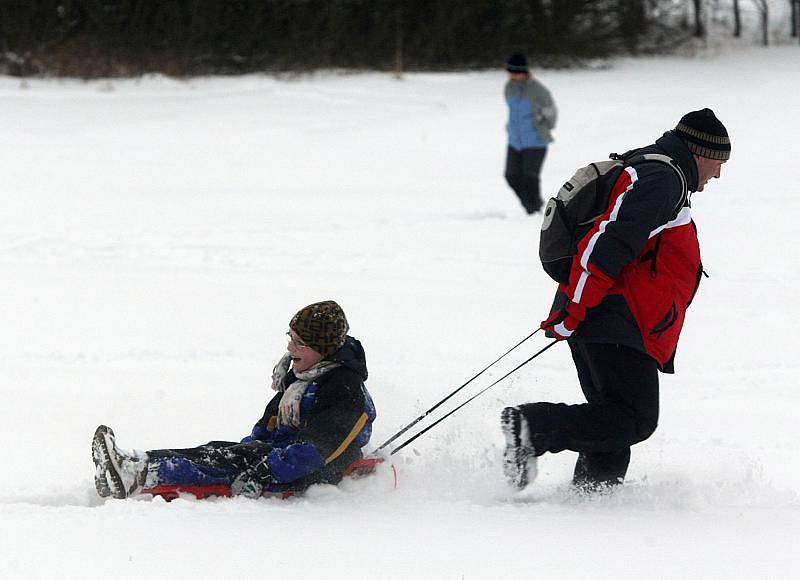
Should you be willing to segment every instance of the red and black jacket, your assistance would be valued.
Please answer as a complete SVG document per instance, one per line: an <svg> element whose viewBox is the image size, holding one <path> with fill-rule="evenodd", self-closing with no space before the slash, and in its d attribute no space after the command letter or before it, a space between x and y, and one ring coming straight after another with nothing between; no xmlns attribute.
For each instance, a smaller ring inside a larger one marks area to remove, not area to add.
<svg viewBox="0 0 800 580"><path fill-rule="evenodd" d="M624 169L611 192L607 209L581 241L574 259L568 284L559 286L554 309L561 306L569 299L587 308L587 316L572 339L577 341L622 344L645 352L657 361L662 372L673 372L673 361L686 310L694 297L702 271L699 246L687 196L679 177L673 169L660 162L642 162ZM634 154L661 153L673 158L685 174L688 191L695 191L698 182L697 171L693 157L680 138L670 131L650 146L637 150Z"/></svg>

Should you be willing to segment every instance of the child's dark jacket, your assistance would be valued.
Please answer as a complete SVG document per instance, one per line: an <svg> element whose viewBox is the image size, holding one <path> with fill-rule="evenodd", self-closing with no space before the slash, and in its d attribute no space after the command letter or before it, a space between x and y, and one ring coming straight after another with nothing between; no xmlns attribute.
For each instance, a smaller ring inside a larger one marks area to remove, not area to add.
<svg viewBox="0 0 800 580"><path fill-rule="evenodd" d="M376 413L374 405L364 383L368 376L364 351L359 341L348 336L343 346L327 359L341 364L310 384L303 395L300 411L300 427L277 425L278 406L283 393L277 393L267 405L264 415L255 425L250 436L242 442L261 441L273 447L266 458L270 473L279 484L290 484L294 487L305 487L314 483L339 483L348 464L362 457L361 449L369 440ZM286 387L297 379L290 370L284 382Z"/></svg>

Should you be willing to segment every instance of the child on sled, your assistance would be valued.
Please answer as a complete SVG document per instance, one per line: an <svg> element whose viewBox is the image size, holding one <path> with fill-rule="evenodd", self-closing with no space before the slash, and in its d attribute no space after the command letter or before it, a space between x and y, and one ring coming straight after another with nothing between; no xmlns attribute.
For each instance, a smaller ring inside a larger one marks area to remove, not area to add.
<svg viewBox="0 0 800 580"><path fill-rule="evenodd" d="M258 497L264 493L283 493L302 490L315 483L337 484L352 463L362 458L361 448L368 443L376 414L372 400L364 384L367 377L365 354L360 342L347 334L349 326L342 308L334 300L312 304L300 310L289 323L287 352L274 367L271 387L277 391L249 435L238 442L213 441L195 448L150 450L146 452L130 452L117 447L114 432L103 424L97 428L92 443L96 490L100 496L123 499L141 493L174 497L181 492L192 493L199 498L213 495Z"/></svg>

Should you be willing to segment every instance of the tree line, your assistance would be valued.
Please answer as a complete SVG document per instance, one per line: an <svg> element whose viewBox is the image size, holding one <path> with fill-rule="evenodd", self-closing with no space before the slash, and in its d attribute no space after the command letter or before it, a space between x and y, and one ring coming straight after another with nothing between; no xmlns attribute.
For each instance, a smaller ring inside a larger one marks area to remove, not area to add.
<svg viewBox="0 0 800 580"><path fill-rule="evenodd" d="M501 66L509 52L525 51L539 66L576 65L588 59L619 54L666 52L703 33L703 6L712 0L0 0L0 72L19 75L52 74L84 77L134 75L153 71L179 76L199 74L232 74L257 71L306 71L324 68L383 70L452 70ZM753 0L767 10L768 0ZM795 9L800 0L788 0ZM693 6L694 21L689 18Z"/></svg>

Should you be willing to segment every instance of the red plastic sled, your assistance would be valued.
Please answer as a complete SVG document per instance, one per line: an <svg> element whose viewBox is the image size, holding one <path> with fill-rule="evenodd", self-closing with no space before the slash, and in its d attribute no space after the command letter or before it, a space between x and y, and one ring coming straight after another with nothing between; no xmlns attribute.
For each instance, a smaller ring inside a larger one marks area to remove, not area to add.
<svg viewBox="0 0 800 580"><path fill-rule="evenodd" d="M213 496L222 497L232 497L229 485L208 485L204 486L186 485L163 485L147 489L142 492L154 496L159 496L168 501L179 498L181 494L189 494L200 500ZM384 458L374 457L366 457L355 461L346 467L343 476L355 479L359 479L371 475L376 469L378 465L384 462ZM264 492L263 496L270 497L277 497L284 499L294 496L299 492L287 491L285 492ZM390 463L393 479L393 488L397 488L397 474L394 465Z"/></svg>

